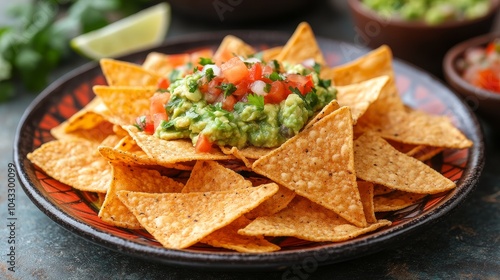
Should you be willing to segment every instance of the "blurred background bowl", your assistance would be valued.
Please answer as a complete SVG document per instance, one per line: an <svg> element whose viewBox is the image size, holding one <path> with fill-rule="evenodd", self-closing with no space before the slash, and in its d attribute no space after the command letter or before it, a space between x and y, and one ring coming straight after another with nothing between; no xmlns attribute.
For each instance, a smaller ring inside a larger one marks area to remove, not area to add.
<svg viewBox="0 0 500 280"><path fill-rule="evenodd" d="M473 85L462 78L462 71L459 66L460 61L464 58L465 52L470 49L477 47L486 47L487 44L496 38L500 38L500 33L490 33L488 34L472 38L458 44L450 49L445 56L442 65L445 79L452 88L464 98L464 100L472 109L476 113L500 128L500 93L497 93L480 88Z"/></svg>
<svg viewBox="0 0 500 280"><path fill-rule="evenodd" d="M358 38L356 38L357 43L365 45L371 48L375 48L383 44L390 45L394 55L424 69L439 77L443 78L442 67L442 61L445 54L452 46L467 39L490 32L500 8L500 0L492 0L492 7L484 16L469 20L463 20L449 21L435 25L430 25L422 21L408 21L394 18L390 19L382 17L374 11L363 5L360 0L347 0L349 8L353 17Z"/></svg>
<svg viewBox="0 0 500 280"><path fill-rule="evenodd" d="M182 14L195 20L203 20L208 22L225 24L240 23L245 23L253 21L265 22L266 21L272 21L279 17L285 16L291 13L296 13L309 6L316 1L296 0L207 0L167 0L172 7L173 11Z"/></svg>

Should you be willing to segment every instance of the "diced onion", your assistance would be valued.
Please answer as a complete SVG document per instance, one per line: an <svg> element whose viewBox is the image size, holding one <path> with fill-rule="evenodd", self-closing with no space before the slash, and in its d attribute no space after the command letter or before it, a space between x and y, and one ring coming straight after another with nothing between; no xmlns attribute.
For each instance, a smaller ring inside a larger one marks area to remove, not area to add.
<svg viewBox="0 0 500 280"><path fill-rule="evenodd" d="M308 58L310 59L307 59L303 61L302 62L301 64L305 67L310 68L314 67L315 63L315 60L312 58Z"/></svg>
<svg viewBox="0 0 500 280"><path fill-rule="evenodd" d="M207 64L206 66L205 64L202 70L202 73L205 74L206 70L210 68L212 69L215 76L219 76L221 73L221 68L214 64Z"/></svg>
<svg viewBox="0 0 500 280"><path fill-rule="evenodd" d="M250 86L251 91L256 94L258 95L262 95L263 96L267 95L267 94L264 89L265 89L266 84L265 82L260 80L255 80Z"/></svg>

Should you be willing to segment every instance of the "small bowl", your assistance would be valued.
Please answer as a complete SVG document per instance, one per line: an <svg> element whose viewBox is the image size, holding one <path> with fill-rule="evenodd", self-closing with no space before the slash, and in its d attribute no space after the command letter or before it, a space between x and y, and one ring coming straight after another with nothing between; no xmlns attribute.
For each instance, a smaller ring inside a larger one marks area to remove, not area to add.
<svg viewBox="0 0 500 280"><path fill-rule="evenodd" d="M490 121L500 121L500 93L497 93L474 86L462 78L461 72L457 64L458 60L463 58L466 50L475 47L484 47L496 38L500 38L500 32L495 33L491 33L473 38L458 44L450 49L446 54L442 63L445 79L452 88L463 97L465 102L471 107L473 111Z"/></svg>
<svg viewBox="0 0 500 280"><path fill-rule="evenodd" d="M390 46L395 56L409 62L426 70L439 77L443 77L442 68L442 61L445 54L452 46L467 39L488 33L492 28L495 19L500 9L500 0L492 0L492 7L487 14L479 18L469 20L451 21L435 25L430 25L422 21L407 21L400 19L390 19L382 17L374 11L364 6L360 0L348 0L348 5L354 20L357 37L355 41L360 44L365 45L371 48L376 48L383 44Z"/></svg>

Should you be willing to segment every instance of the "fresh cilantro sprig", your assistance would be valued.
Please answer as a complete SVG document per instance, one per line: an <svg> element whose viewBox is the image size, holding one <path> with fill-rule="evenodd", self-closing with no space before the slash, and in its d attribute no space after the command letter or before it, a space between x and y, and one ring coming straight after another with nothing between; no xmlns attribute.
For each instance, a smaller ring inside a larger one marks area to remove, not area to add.
<svg viewBox="0 0 500 280"><path fill-rule="evenodd" d="M216 88L220 88L223 92L223 94L225 98L229 97L232 93L236 91L236 86L232 83L221 83L221 85Z"/></svg>

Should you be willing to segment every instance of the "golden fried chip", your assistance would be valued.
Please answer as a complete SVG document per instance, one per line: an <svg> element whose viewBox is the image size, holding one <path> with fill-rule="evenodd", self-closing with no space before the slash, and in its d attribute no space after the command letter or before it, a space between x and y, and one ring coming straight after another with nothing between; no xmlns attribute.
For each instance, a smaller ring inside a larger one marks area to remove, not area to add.
<svg viewBox="0 0 500 280"><path fill-rule="evenodd" d="M280 53L282 52L283 46L276 46L278 47L269 48L262 51L257 54L257 57L259 54L262 58L262 61L267 62L272 61L270 60L275 60Z"/></svg>
<svg viewBox="0 0 500 280"><path fill-rule="evenodd" d="M176 67L186 64L190 60L190 56L188 53L178 54L165 54L157 52L150 52L146 57L145 61L142 65L143 68L147 70L155 73L162 76L166 76Z"/></svg>
<svg viewBox="0 0 500 280"><path fill-rule="evenodd" d="M376 223L377 221L376 217L375 216L373 200L374 198L374 184L369 182L362 181L358 181L358 187L366 219L368 223Z"/></svg>
<svg viewBox="0 0 500 280"><path fill-rule="evenodd" d="M355 128L356 132L364 132L368 131L375 132L383 138L403 143L415 145L423 145L435 147L460 149L470 147L474 144L468 138L453 125L448 117L442 116L430 115L420 111L413 110L408 112L404 111L388 111L383 119L367 121L364 117L360 118Z"/></svg>
<svg viewBox="0 0 500 280"><path fill-rule="evenodd" d="M118 125L129 125L135 123L136 118L149 113L150 105L150 98L156 93L157 87L140 87L118 86L112 86L114 87L98 85L93 87L94 93L99 96L110 112L110 117L109 121Z"/></svg>
<svg viewBox="0 0 500 280"><path fill-rule="evenodd" d="M232 170L225 167L214 161L197 161L191 173L191 175L185 186L182 190L183 193L196 192L219 191L223 191L240 188L247 188L252 186L252 182L248 181L244 177Z"/></svg>
<svg viewBox="0 0 500 280"><path fill-rule="evenodd" d="M107 121L108 120L104 120L91 128L85 129L78 129L67 132L67 126L71 124L67 121L62 122L61 124L51 129L50 132L53 137L60 140L85 140L90 141L96 144L100 143L110 135L114 134L113 128L113 124Z"/></svg>
<svg viewBox="0 0 500 280"><path fill-rule="evenodd" d="M395 190L382 185L376 184L374 184L374 196L381 195L393 192Z"/></svg>
<svg viewBox="0 0 500 280"><path fill-rule="evenodd" d="M66 120L66 124L64 127L64 132L68 133L73 131L80 130L87 130L91 129L95 127L105 120L105 118L101 112L97 112L96 108L102 104L102 100L100 98L96 97L83 108Z"/></svg>
<svg viewBox="0 0 500 280"><path fill-rule="evenodd" d="M367 226L356 182L356 173L354 167L352 121L349 107L342 107L318 121L309 128L304 130L265 156L255 161L252 168L255 172L265 176L307 198L337 213L350 222L361 227Z"/></svg>
<svg viewBox="0 0 500 280"><path fill-rule="evenodd" d="M55 140L44 144L27 156L30 161L39 167L48 175L53 178L78 190L105 193L112 178L111 173L111 167L106 160L94 152L96 147L94 142L82 140Z"/></svg>
<svg viewBox="0 0 500 280"><path fill-rule="evenodd" d="M416 203L420 200L426 196L426 194L419 194L400 191L396 190L396 191L386 194L380 195L374 197L374 211L379 212L396 211L407 207Z"/></svg>
<svg viewBox="0 0 500 280"><path fill-rule="evenodd" d="M301 22L298 26L281 51L275 59L281 62L297 63L301 63L309 59L313 59L317 63L324 65L326 64L323 54L317 42L314 34L310 25L305 22Z"/></svg>
<svg viewBox="0 0 500 280"><path fill-rule="evenodd" d="M364 134L354 141L354 161L356 169L356 174L359 178L369 182L383 185L393 189L415 193L430 194L438 193L452 189L456 187L455 183L427 165L416 159L398 151L383 139L373 134Z"/></svg>
<svg viewBox="0 0 500 280"><path fill-rule="evenodd" d="M119 198L134 214L142 226L166 248L179 249L186 248L198 242L215 231L229 224L258 205L278 191L278 187L275 183L263 186L219 192L198 192L176 194L172 193L164 193L158 194L123 191L116 192Z"/></svg>
<svg viewBox="0 0 500 280"><path fill-rule="evenodd" d="M303 197L297 196L289 205L288 207L272 216L263 217L259 217L253 221L246 227L238 231L239 234L254 236L264 235L267 236L293 236L305 240L320 242L327 241L338 242L352 239L358 236L375 230L381 227L390 225L392 223L387 220L381 220L374 224L370 224L366 227L358 227L351 224L334 212L319 205Z"/></svg>
<svg viewBox="0 0 500 280"><path fill-rule="evenodd" d="M307 123L304 129L309 127L313 124L320 120L327 115L340 108L340 106L337 101L337 100L334 99L329 103L319 112Z"/></svg>
<svg viewBox="0 0 500 280"><path fill-rule="evenodd" d="M204 153L197 153L191 141L183 139L177 140L164 140L148 134L138 131L136 127L132 126L128 126L124 127L129 133L137 144L147 155L155 160L158 164L162 165L197 160L225 160L234 159L234 156L224 154L215 146L210 152Z"/></svg>
<svg viewBox="0 0 500 280"><path fill-rule="evenodd" d="M295 192L283 186L279 185L279 189L278 192L265 201L244 216L250 219L254 219L261 216L268 216L276 213L280 211L286 207L293 199L296 195ZM254 186L260 185L265 183L255 184Z"/></svg>
<svg viewBox="0 0 500 280"><path fill-rule="evenodd" d="M136 64L128 62L112 59L106 58L100 59L100 65L107 82L108 86L142 86L146 87L153 86L153 87L158 85L158 83L162 77L155 73L147 70Z"/></svg>
<svg viewBox="0 0 500 280"><path fill-rule="evenodd" d="M103 221L113 225L126 228L137 229L142 227L135 217L118 198L116 195L117 192L122 190L138 192L155 193L176 193L180 192L184 185L166 176L162 176L158 171L132 166L123 165L120 163L112 163L112 170L113 179L111 183L104 202L100 210L98 215Z"/></svg>
<svg viewBox="0 0 500 280"><path fill-rule="evenodd" d="M389 76L382 76L354 84L343 86L336 86L337 92L337 100L340 106L350 106L354 123L363 115L372 103L376 101L380 94L383 88L389 79Z"/></svg>
<svg viewBox="0 0 500 280"><path fill-rule="evenodd" d="M243 216L241 216L230 224L220 229L215 231L201 240L200 242L211 245L211 246L224 248L246 253L259 253L276 251L280 249L280 247L268 241L264 237L258 236L248 236L237 234L238 230L243 228L249 224L251 221Z"/></svg>
<svg viewBox="0 0 500 280"><path fill-rule="evenodd" d="M256 53L256 50L251 46L239 38L232 35L228 35L224 37L224 38L218 48L214 54L212 59L216 64L220 64L230 59L235 56L241 56L246 57Z"/></svg>

